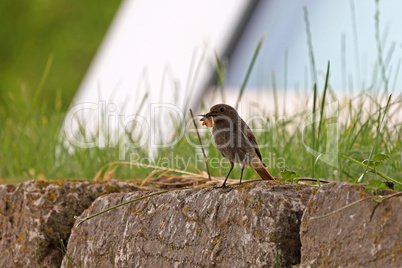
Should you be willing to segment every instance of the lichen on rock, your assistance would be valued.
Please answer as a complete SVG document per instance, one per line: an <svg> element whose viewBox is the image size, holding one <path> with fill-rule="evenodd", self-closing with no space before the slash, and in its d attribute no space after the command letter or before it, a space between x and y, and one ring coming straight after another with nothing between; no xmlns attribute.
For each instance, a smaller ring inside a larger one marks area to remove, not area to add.
<svg viewBox="0 0 402 268"><path fill-rule="evenodd" d="M375 202L363 185L347 183L333 182L322 187L312 197L303 216L301 228L302 254L302 263L299 267L402 267L402 197L397 197L388 199L381 203ZM342 208L347 205L363 199L365 200L343 209ZM396 192L387 189L382 194L391 194ZM317 218L320 216L328 217Z"/></svg>
<svg viewBox="0 0 402 268"><path fill-rule="evenodd" d="M136 184L116 181L94 183L89 181L36 181L32 180L15 185L0 185L0 267L60 267L63 255L60 249L62 241L65 245L70 235L72 227L75 221L73 216L81 214L84 209L88 208L100 193L107 193L121 191L133 191L138 189ZM112 190L109 186L115 186Z"/></svg>
<svg viewBox="0 0 402 268"><path fill-rule="evenodd" d="M279 184L266 181L247 183L247 187L234 187L230 189L213 189L209 187L201 189L173 191L129 204L90 220L74 228L67 247L68 256L84 267L170 267L175 265L202 266L216 265L222 267L257 266L273 267L278 259L281 267L288 267L300 262L300 246L299 228L302 214L308 199L302 197L309 196L313 187L307 185ZM86 217L117 204L138 198L146 193L122 193L103 196L97 199L89 209L79 217ZM69 267L68 259L64 258L62 267ZM139 210L145 213L132 213ZM94 237L90 241L86 237Z"/></svg>

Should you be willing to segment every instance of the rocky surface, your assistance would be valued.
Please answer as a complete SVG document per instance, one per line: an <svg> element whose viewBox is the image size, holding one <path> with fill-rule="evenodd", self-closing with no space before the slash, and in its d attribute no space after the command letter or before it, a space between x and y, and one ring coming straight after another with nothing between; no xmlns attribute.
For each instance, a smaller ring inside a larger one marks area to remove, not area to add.
<svg viewBox="0 0 402 268"><path fill-rule="evenodd" d="M211 187L193 190L177 190L138 201L106 213L74 227L68 243L67 251L70 259L64 257L62 267L69 267L73 262L80 267L158 267L209 266L232 267L274 267L277 262L281 268L300 263L300 242L299 231L302 214L314 188L306 185L285 184L264 181L243 184L229 189L215 189ZM82 218L126 201L133 200L145 193L119 193L100 197L80 216Z"/></svg>
<svg viewBox="0 0 402 268"><path fill-rule="evenodd" d="M149 194L139 190L134 183L113 181L107 182L67 181L58 182L30 181L15 185L0 185L0 267L90 267L183 267L206 266L239 267L297 267L402 267L402 195L385 198L374 195L378 202L360 185L336 182L325 185L321 189L301 184L286 184L264 181L245 183L225 189L206 188L189 190L174 190L129 204L108 212L77 226L73 216L82 214L82 218L118 204ZM387 190L376 194L386 196L396 192ZM62 254L63 244L67 246L67 257Z"/></svg>
<svg viewBox="0 0 402 268"><path fill-rule="evenodd" d="M380 203L375 202L365 190L363 185L358 185L347 183L331 183L322 187L311 199L303 216L301 227L302 255L302 262L300 267L396 267L402 267L402 196L390 198ZM326 217L313 219L313 217L325 216L351 203L366 198L367 199ZM390 194L395 193L390 190L381 194Z"/></svg>
<svg viewBox="0 0 402 268"><path fill-rule="evenodd" d="M75 221L73 217L82 213L97 197L108 193L133 191L137 189L135 184L112 180L106 183L100 182L96 183L85 181L64 181L58 182L46 181L29 181L15 185L0 185L0 267L60 267L62 256L61 250L62 246L61 241L66 244L70 235L71 229Z"/></svg>

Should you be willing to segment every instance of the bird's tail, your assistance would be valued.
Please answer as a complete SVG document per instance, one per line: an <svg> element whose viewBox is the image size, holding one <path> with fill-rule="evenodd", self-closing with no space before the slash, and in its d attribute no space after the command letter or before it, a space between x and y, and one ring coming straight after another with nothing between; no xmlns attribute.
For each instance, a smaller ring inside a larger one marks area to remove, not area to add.
<svg viewBox="0 0 402 268"><path fill-rule="evenodd" d="M255 170L263 180L275 180L274 178L267 170L262 164L260 167L254 167Z"/></svg>

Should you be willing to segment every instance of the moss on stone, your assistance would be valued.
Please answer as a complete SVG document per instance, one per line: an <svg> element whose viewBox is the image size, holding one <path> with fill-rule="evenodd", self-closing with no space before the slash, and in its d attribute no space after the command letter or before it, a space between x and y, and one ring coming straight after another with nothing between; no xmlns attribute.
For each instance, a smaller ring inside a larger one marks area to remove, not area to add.
<svg viewBox="0 0 402 268"><path fill-rule="evenodd" d="M50 201L54 201L56 198L56 197L55 193L49 193L46 195L46 199Z"/></svg>

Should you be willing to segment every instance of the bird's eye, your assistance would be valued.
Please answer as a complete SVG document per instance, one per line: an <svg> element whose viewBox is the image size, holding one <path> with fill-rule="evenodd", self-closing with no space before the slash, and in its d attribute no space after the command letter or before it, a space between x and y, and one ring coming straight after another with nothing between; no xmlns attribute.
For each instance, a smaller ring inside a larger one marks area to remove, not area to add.
<svg viewBox="0 0 402 268"><path fill-rule="evenodd" d="M223 108L222 106L220 109L221 112L224 112L225 110L224 106Z"/></svg>

